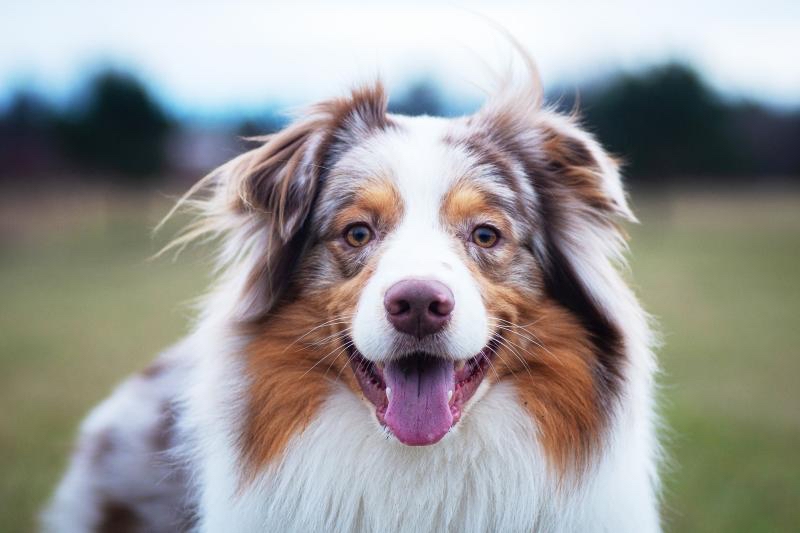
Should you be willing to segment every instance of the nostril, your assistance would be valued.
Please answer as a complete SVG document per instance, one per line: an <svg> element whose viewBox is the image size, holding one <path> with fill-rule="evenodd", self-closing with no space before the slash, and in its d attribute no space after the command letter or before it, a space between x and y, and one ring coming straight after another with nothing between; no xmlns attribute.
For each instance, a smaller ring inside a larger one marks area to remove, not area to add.
<svg viewBox="0 0 800 533"><path fill-rule="evenodd" d="M391 300L386 304L387 312L391 315L401 315L409 312L411 307L409 302L405 300Z"/></svg>
<svg viewBox="0 0 800 533"><path fill-rule="evenodd" d="M445 317L449 315L452 311L454 306L452 300L445 297L441 297L431 302L429 306L429 310L431 313L440 317Z"/></svg>

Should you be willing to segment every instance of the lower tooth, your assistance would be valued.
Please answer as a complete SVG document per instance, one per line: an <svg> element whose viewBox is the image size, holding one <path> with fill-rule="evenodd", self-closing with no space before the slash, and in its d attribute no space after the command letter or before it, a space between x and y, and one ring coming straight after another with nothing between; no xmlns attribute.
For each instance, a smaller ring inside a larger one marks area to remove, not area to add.
<svg viewBox="0 0 800 533"><path fill-rule="evenodd" d="M453 396L453 392L452 390L448 390L448 402L451 401L451 400Z"/></svg>
<svg viewBox="0 0 800 533"><path fill-rule="evenodd" d="M388 400L389 399L391 398L391 392L392 392L390 387L387 387L385 392Z"/></svg>

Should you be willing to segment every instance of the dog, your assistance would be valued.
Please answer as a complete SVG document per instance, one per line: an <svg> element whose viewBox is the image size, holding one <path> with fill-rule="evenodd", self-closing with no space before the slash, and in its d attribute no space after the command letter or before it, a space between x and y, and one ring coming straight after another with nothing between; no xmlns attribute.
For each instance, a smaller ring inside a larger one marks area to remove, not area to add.
<svg viewBox="0 0 800 533"><path fill-rule="evenodd" d="M362 85L347 96L318 103L284 129L202 179L180 203L200 213L176 245L200 238L219 242L219 277L203 303L193 332L140 373L129 378L84 421L70 465L43 517L43 529L56 532L265 531L651 532L660 531L657 420L655 413L653 335L648 318L621 275L627 240L620 223L633 220L616 162L574 117L544 106L541 86L532 73L527 82L502 86L474 115L456 118L398 116L387 111L387 97L380 83Z"/></svg>

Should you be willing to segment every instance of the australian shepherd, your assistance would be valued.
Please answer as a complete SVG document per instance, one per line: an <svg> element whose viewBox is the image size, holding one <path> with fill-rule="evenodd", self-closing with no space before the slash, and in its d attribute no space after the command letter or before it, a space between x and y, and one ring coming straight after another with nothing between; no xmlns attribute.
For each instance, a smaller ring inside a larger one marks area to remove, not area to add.
<svg viewBox="0 0 800 533"><path fill-rule="evenodd" d="M192 189L183 203L199 210L200 216L176 244L209 237L219 242L219 274L192 333L124 383L86 418L68 470L43 517L44 529L57 532L306 532L310 531L375 532L658 532L658 459L653 396L655 363L647 316L620 274L626 241L619 222L632 219L615 161L575 119L545 106L536 80L504 86L474 115L454 119L390 114L381 84L363 86L345 97L318 103L280 132L260 139L260 145L217 169Z"/></svg>

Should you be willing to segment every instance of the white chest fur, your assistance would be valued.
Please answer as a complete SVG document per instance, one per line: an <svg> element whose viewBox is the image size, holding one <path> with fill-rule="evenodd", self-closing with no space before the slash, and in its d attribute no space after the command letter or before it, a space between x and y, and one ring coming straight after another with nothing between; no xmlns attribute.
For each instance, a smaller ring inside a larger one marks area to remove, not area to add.
<svg viewBox="0 0 800 533"><path fill-rule="evenodd" d="M560 486L548 474L546 463L536 442L533 422L518 405L512 387L503 384L493 387L445 439L431 447L408 447L379 432L366 405L344 388L331 397L310 427L291 443L281 463L251 484L245 491L222 499L206 494L201 527L203 531L461 531L658 531L655 503L646 473L631 450L608 450L594 471L572 487ZM206 485L214 482L215 475L206 476ZM211 469L223 475L218 463Z"/></svg>

